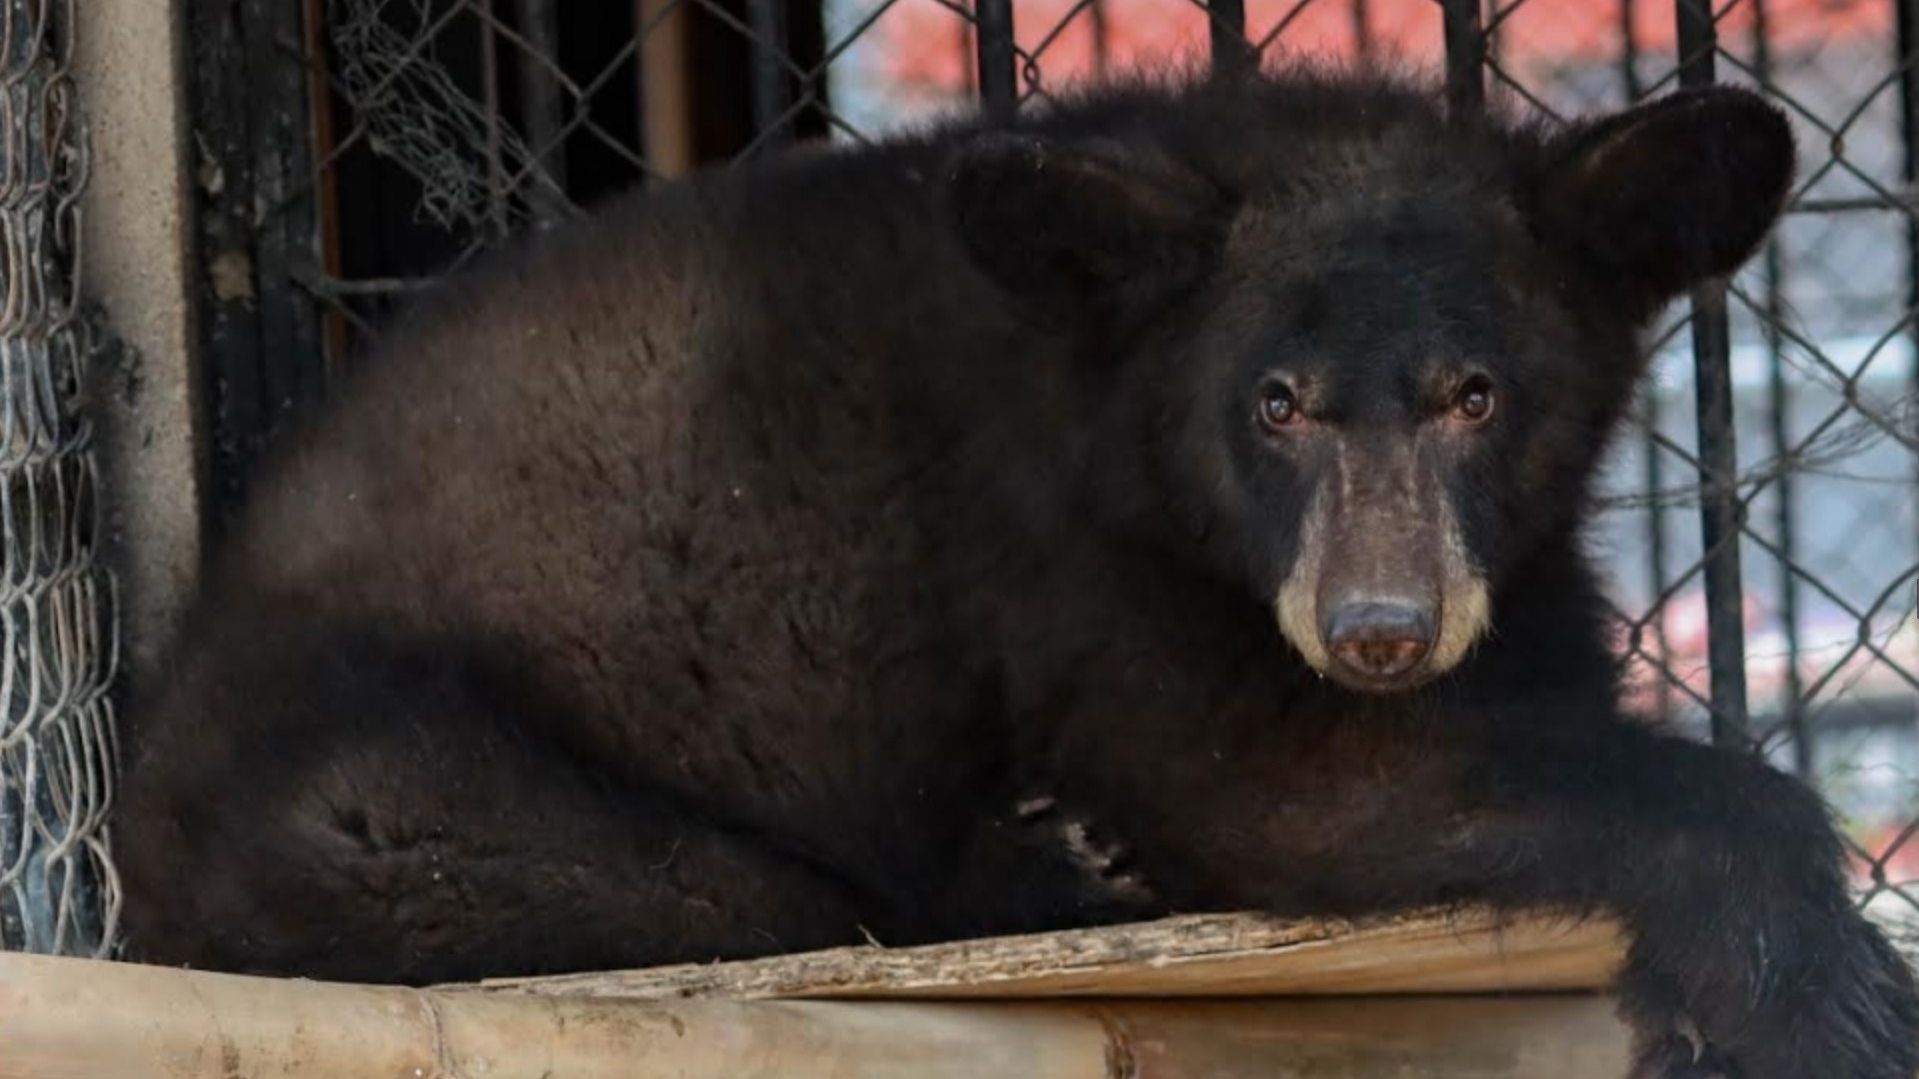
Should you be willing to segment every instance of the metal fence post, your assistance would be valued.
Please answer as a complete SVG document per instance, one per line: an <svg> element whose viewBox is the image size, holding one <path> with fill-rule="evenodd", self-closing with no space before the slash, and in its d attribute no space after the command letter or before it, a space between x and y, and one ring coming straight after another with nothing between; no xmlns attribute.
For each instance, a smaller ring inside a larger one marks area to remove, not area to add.
<svg viewBox="0 0 1919 1079"><path fill-rule="evenodd" d="M1209 39L1212 62L1216 70L1237 71L1252 67L1254 56L1246 36L1244 0L1206 0L1206 10L1209 17Z"/></svg>
<svg viewBox="0 0 1919 1079"><path fill-rule="evenodd" d="M1915 50L1919 50L1919 4L1912 0L1896 0L1896 38L1900 111L1901 164L1902 194L1909 202L1903 215L1906 259L1906 305L1908 311L1919 310L1919 214L1915 214L1910 201L1919 190L1919 70L1914 70ZM1919 321L1907 331L1914 350L1910 373L1911 391L1919 397Z"/></svg>
<svg viewBox="0 0 1919 1079"><path fill-rule="evenodd" d="M519 31L526 43L526 53L516 56L525 140L537 156L536 163L549 182L522 185L540 221L553 223L565 217L564 200L554 194L566 190L566 151L563 135L566 125L566 108L560 87L545 59L559 54L558 14L554 0L516 0Z"/></svg>
<svg viewBox="0 0 1919 1079"><path fill-rule="evenodd" d="M1656 391L1643 396L1642 474L1645 491L1654 496L1647 500L1647 573L1650 596L1662 596L1671 580L1664 528L1666 516L1664 501L1656 496L1665 486L1660 430L1664 407ZM1669 675L1671 653L1663 621L1663 610L1657 607L1641 622L1640 651L1645 652L1644 633L1651 633L1654 662L1660 671L1653 681L1655 716L1663 722L1672 715L1673 689ZM1636 0L1620 0L1617 19L1621 45L1619 72L1626 103L1637 102L1645 93L1638 71L1640 52L1635 26Z"/></svg>
<svg viewBox="0 0 1919 1079"><path fill-rule="evenodd" d="M1479 110L1484 100L1485 37L1482 28L1479 0L1442 0L1443 31L1446 60L1446 89L1448 102L1455 113L1462 114Z"/></svg>
<svg viewBox="0 0 1919 1079"><path fill-rule="evenodd" d="M751 98L755 134L770 141L784 141L790 136L790 126L778 133L772 130L785 115L791 102L785 67L788 37L786 0L748 0L748 17L754 40Z"/></svg>
<svg viewBox="0 0 1919 1079"><path fill-rule="evenodd" d="M1748 733L1747 691L1744 664L1743 601L1739 531L1744 509L1739 496L1730 365L1730 335L1724 282L1713 282L1694 288L1691 299L1701 491L1701 522L1708 629L1712 737L1718 744L1742 744ZM1675 0L1681 86L1689 88L1710 85L1715 81L1716 28L1710 0Z"/></svg>
<svg viewBox="0 0 1919 1079"><path fill-rule="evenodd" d="M1796 570L1798 534L1795 506L1797 491L1793 470L1781 467L1772 481L1776 507L1773 518L1776 534L1779 601L1778 616L1784 636L1786 659L1783 710L1791 742L1795 772L1810 779L1815 767L1814 749L1802 700L1799 578ZM1762 328L1768 351L1768 433L1774 460L1783 462L1792 451L1790 424L1793 393L1787 378L1783 335L1779 328L1785 316L1783 250L1777 235L1768 240L1763 257L1765 307ZM1766 0L1751 0L1753 72L1762 85L1772 80L1771 32Z"/></svg>
<svg viewBox="0 0 1919 1079"><path fill-rule="evenodd" d="M988 115L998 120L1010 118L1017 106L1017 75L1012 0L976 0L976 28L978 83L981 101Z"/></svg>

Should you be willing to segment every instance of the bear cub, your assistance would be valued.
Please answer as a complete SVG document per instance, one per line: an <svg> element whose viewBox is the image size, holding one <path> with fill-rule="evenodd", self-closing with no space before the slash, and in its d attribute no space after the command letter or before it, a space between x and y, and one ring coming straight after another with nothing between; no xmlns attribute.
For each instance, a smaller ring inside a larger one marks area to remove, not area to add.
<svg viewBox="0 0 1919 1079"><path fill-rule="evenodd" d="M1743 263L1778 216L1794 171L1794 143L1779 112L1741 89L1693 89L1555 130L1447 109L1429 88L1387 77L1292 71L1103 86L1010 121L966 120L876 145L786 156L659 186L502 254L422 304L260 474L162 678L138 691L115 834L135 955L220 969L402 982L708 960L877 940L893 945L1220 909L1357 917L1445 903L1616 915L1633 935L1619 987L1642 1077L1734 1074L1748 1079L1910 1079L1919 1063L1919 1010L1908 969L1848 897L1839 839L1815 795L1747 754L1695 744L1621 714L1596 573L1581 549L1596 467L1646 364L1639 333L1672 298Z"/></svg>

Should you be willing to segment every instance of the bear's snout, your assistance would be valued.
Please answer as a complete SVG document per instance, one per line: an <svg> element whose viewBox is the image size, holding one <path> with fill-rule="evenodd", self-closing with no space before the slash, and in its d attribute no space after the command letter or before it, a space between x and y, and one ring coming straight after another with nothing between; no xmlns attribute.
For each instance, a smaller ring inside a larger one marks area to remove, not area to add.
<svg viewBox="0 0 1919 1079"><path fill-rule="evenodd" d="M1367 684L1392 682L1414 670L1433 648L1437 620L1430 604L1395 598L1350 601L1331 607L1320 630L1327 651L1351 679Z"/></svg>

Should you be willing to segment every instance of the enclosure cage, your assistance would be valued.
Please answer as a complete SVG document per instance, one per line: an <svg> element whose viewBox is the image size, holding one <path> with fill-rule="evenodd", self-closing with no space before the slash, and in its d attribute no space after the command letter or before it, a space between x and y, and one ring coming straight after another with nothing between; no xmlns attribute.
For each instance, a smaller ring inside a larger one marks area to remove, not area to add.
<svg viewBox="0 0 1919 1079"><path fill-rule="evenodd" d="M1723 743L1748 744L1818 784L1846 825L1862 904L1919 940L1919 798L1919 352L1919 202L1915 202L1919 0L561 0L186 0L183 31L192 232L183 238L197 319L193 393L205 416L205 489L196 505L212 542L247 496L248 470L291 417L318 402L417 293L508 237L571 219L613 192L815 141L855 143L957 111L1037 109L1075 81L1146 66L1271 64L1302 56L1424 69L1457 108L1535 113L1552 121L1715 80L1757 86L1789 114L1803 154L1785 218L1761 256L1728 283L1700 289L1661 319L1650 380L1606 472L1604 512L1591 540L1610 572L1617 638L1633 709ZM89 15L53 0L7 0L0 211L10 305L0 323L6 409L4 622L9 710L0 731L0 947L91 951L111 944L113 893L105 830L112 720L103 695L115 655L111 598L93 564L92 473L75 372L87 352L73 301L71 190L84 176L84 144L67 119L63 40L92 32Z"/></svg>

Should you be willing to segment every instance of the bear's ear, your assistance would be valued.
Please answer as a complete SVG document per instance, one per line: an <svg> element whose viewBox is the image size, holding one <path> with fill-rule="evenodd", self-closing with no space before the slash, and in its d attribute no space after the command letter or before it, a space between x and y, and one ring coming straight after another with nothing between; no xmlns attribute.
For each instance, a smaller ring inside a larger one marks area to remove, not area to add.
<svg viewBox="0 0 1919 1079"><path fill-rule="evenodd" d="M963 244L977 266L1016 297L1066 313L1094 310L1127 311L1155 305L1195 282L1210 268L1223 242L1229 215L1228 199L1201 175L1150 152L1091 140L1063 140L995 132L977 137L958 150L947 173L950 212Z"/></svg>
<svg viewBox="0 0 1919 1079"><path fill-rule="evenodd" d="M1785 116L1754 93L1728 86L1681 91L1633 109L1573 127L1550 142L1536 172L1522 183L1521 204L1540 237L1584 265L1595 283L1638 318L1649 317L1659 306L1700 281L1732 272L1754 252L1780 213L1794 173L1795 147Z"/></svg>

